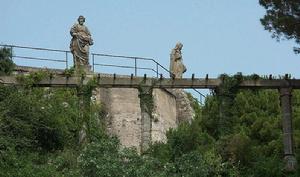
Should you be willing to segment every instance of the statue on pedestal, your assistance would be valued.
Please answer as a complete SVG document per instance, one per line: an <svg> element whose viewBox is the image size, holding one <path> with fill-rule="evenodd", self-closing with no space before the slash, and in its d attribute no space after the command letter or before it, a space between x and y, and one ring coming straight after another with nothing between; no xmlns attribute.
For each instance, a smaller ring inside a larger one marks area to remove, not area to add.
<svg viewBox="0 0 300 177"><path fill-rule="evenodd" d="M70 49L73 55L74 65L75 68L79 68L90 69L89 62L89 46L92 45L93 45L93 41L91 37L91 35L87 27L84 25L85 19L83 16L79 16L78 21L78 23L74 24L71 29L70 32L72 39L70 45Z"/></svg>
<svg viewBox="0 0 300 177"><path fill-rule="evenodd" d="M186 71L186 68L182 61L181 48L182 50L183 44L179 42L178 42L175 47L172 51L170 55L170 77L173 78L182 78L183 73L187 72Z"/></svg>

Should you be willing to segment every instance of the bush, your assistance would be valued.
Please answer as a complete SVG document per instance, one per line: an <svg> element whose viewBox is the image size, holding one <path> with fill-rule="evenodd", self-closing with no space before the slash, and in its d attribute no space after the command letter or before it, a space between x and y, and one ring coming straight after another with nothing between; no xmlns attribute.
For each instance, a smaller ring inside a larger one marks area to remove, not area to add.
<svg viewBox="0 0 300 177"><path fill-rule="evenodd" d="M11 74L11 73L14 69L15 65L12 60L11 56L12 52L11 49L7 48L0 48L0 75L7 75Z"/></svg>

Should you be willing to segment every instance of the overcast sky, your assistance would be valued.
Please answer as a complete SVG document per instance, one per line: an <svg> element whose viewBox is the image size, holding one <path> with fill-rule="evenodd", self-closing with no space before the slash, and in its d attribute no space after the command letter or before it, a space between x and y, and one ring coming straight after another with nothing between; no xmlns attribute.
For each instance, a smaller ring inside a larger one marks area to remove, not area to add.
<svg viewBox="0 0 300 177"><path fill-rule="evenodd" d="M234 74L239 71L246 75L256 73L262 75L271 74L275 75L291 73L293 77L300 78L300 55L295 55L292 50L294 43L290 41L276 42L269 32L265 31L260 23L260 19L266 11L258 5L258 0L153 0L149 1L143 0L63 0L2 0L0 15L2 21L0 31L0 43L68 50L71 37L69 33L70 28L76 21L79 15L84 15L86 19L86 24L91 32L95 43L91 48L91 52L148 57L152 57L165 66L169 67L169 53L178 40L184 44L183 53L184 62L188 70L184 76L189 78L193 72L198 77L204 77L207 72L213 78L222 73ZM33 65L42 66L46 63L29 63ZM118 73L118 68L110 71ZM110 59L104 62L109 63Z"/></svg>

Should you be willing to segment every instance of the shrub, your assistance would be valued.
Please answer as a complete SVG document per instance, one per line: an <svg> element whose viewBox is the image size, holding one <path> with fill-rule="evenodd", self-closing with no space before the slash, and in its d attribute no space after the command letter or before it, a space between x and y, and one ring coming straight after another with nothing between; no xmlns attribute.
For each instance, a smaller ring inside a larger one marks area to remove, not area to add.
<svg viewBox="0 0 300 177"><path fill-rule="evenodd" d="M7 48L0 48L0 75L7 75L11 74L11 73L13 70L15 66L15 65L12 60L11 56L12 52L11 49Z"/></svg>

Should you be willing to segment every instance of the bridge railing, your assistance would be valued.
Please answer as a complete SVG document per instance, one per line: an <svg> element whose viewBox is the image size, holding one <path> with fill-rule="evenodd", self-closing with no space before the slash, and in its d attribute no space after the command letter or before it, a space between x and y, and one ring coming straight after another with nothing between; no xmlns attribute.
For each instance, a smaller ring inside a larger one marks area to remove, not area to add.
<svg viewBox="0 0 300 177"><path fill-rule="evenodd" d="M138 57L132 56L114 55L108 54L92 53L92 61L93 71L96 71L96 67L100 67L119 68L125 68L129 70L129 72L130 72L136 76L138 76L139 71L148 71L149 74L158 78L159 77L167 77L169 76L171 72L155 60L156 59L150 58ZM109 60L109 64L105 63L105 61ZM124 66L124 63L128 64ZM124 62L124 60L128 61Z"/></svg>
<svg viewBox="0 0 300 177"><path fill-rule="evenodd" d="M47 48L42 48L32 47L13 45L6 45L0 44L1 47L3 47L11 49L11 59L16 63L24 63L24 59L26 61L33 60L31 61L42 62L45 64L45 62L49 62L53 64L60 64L62 68L68 68L69 66L69 61L71 52L66 50L51 49ZM35 54L38 51L43 52L43 54L39 52L40 56L32 55L34 50ZM35 65L40 65L40 63L35 63ZM53 57L49 57L49 52L50 54L51 52L50 56L52 56ZM47 52L47 56L42 56L46 54Z"/></svg>
<svg viewBox="0 0 300 177"><path fill-rule="evenodd" d="M158 78L161 77L166 78L164 77L168 77L173 74L172 73L154 59L152 58L136 57L132 56L114 55L108 54L92 53L92 66L93 66L92 70L95 71L97 66L112 68L125 68L130 70L133 71L134 75L136 76L138 75L138 71L142 70L145 71L150 71L154 76ZM201 104L202 104L204 99L206 96L196 89L190 89L192 90L197 94L199 95L199 100L197 101ZM121 60L121 62L119 63L113 64L107 64L103 62L108 59L110 63L112 63L114 59ZM123 60L127 60L132 61L131 65L123 65L123 63L129 63L131 62L122 62L122 59Z"/></svg>
<svg viewBox="0 0 300 177"><path fill-rule="evenodd" d="M168 77L170 75L170 71L163 66L154 59L152 58L137 57L129 56L115 55L99 53L92 53L90 58L93 72L97 70L97 67L118 68L122 68L131 69L131 73L125 73L128 74L134 73L135 76L138 76L138 71L148 71L150 75L158 77L162 74L164 77ZM10 48L12 52L12 56L11 57L14 62L28 65L29 60L36 61L35 63L30 63L29 65L42 65L46 67L53 65L55 67L57 67L57 64L60 63L61 68L68 68L73 65L73 59L71 52L67 50L63 50L44 48L31 47L14 45L6 45L0 44L0 47ZM122 61L123 59L133 61L132 65L124 65L124 63L130 63ZM115 63L116 60L120 58L121 63ZM102 62L109 58L109 62L106 63ZM37 54L37 51L45 52ZM52 62L50 64L44 62ZM41 61L43 63L37 63ZM112 61L111 59L116 59Z"/></svg>
<svg viewBox="0 0 300 177"><path fill-rule="evenodd" d="M153 58L148 58L132 56L114 55L110 54L96 53L92 53L90 58L93 72L97 72L97 67L118 68L129 69L129 72L125 73L129 75L134 73L134 75L138 77L139 71L143 71L143 74L148 71L149 76L153 76L158 78L161 77L166 78L173 74L166 68L159 63ZM73 58L70 51L66 50L62 50L45 48L29 47L25 46L11 45L0 44L0 47L10 48L12 52L11 59L17 64L24 64L29 65L26 61L33 60L31 61L43 62L43 64L50 62L47 66L51 65L56 69L59 62L61 69L66 69L70 67L70 59L73 66ZM195 89L192 89L200 96L199 102L202 103L202 98L206 98L202 93ZM34 53L38 53L37 51L44 52L37 56L32 54L34 50ZM31 63L31 67L32 66L42 65L39 63ZM106 63L104 61L108 59L110 61ZM124 63L132 63L128 65L124 65ZM130 61L132 62L124 62L124 60ZM45 57L45 51L47 54ZM104 72L101 69L100 72ZM45 65L42 67L46 67Z"/></svg>

